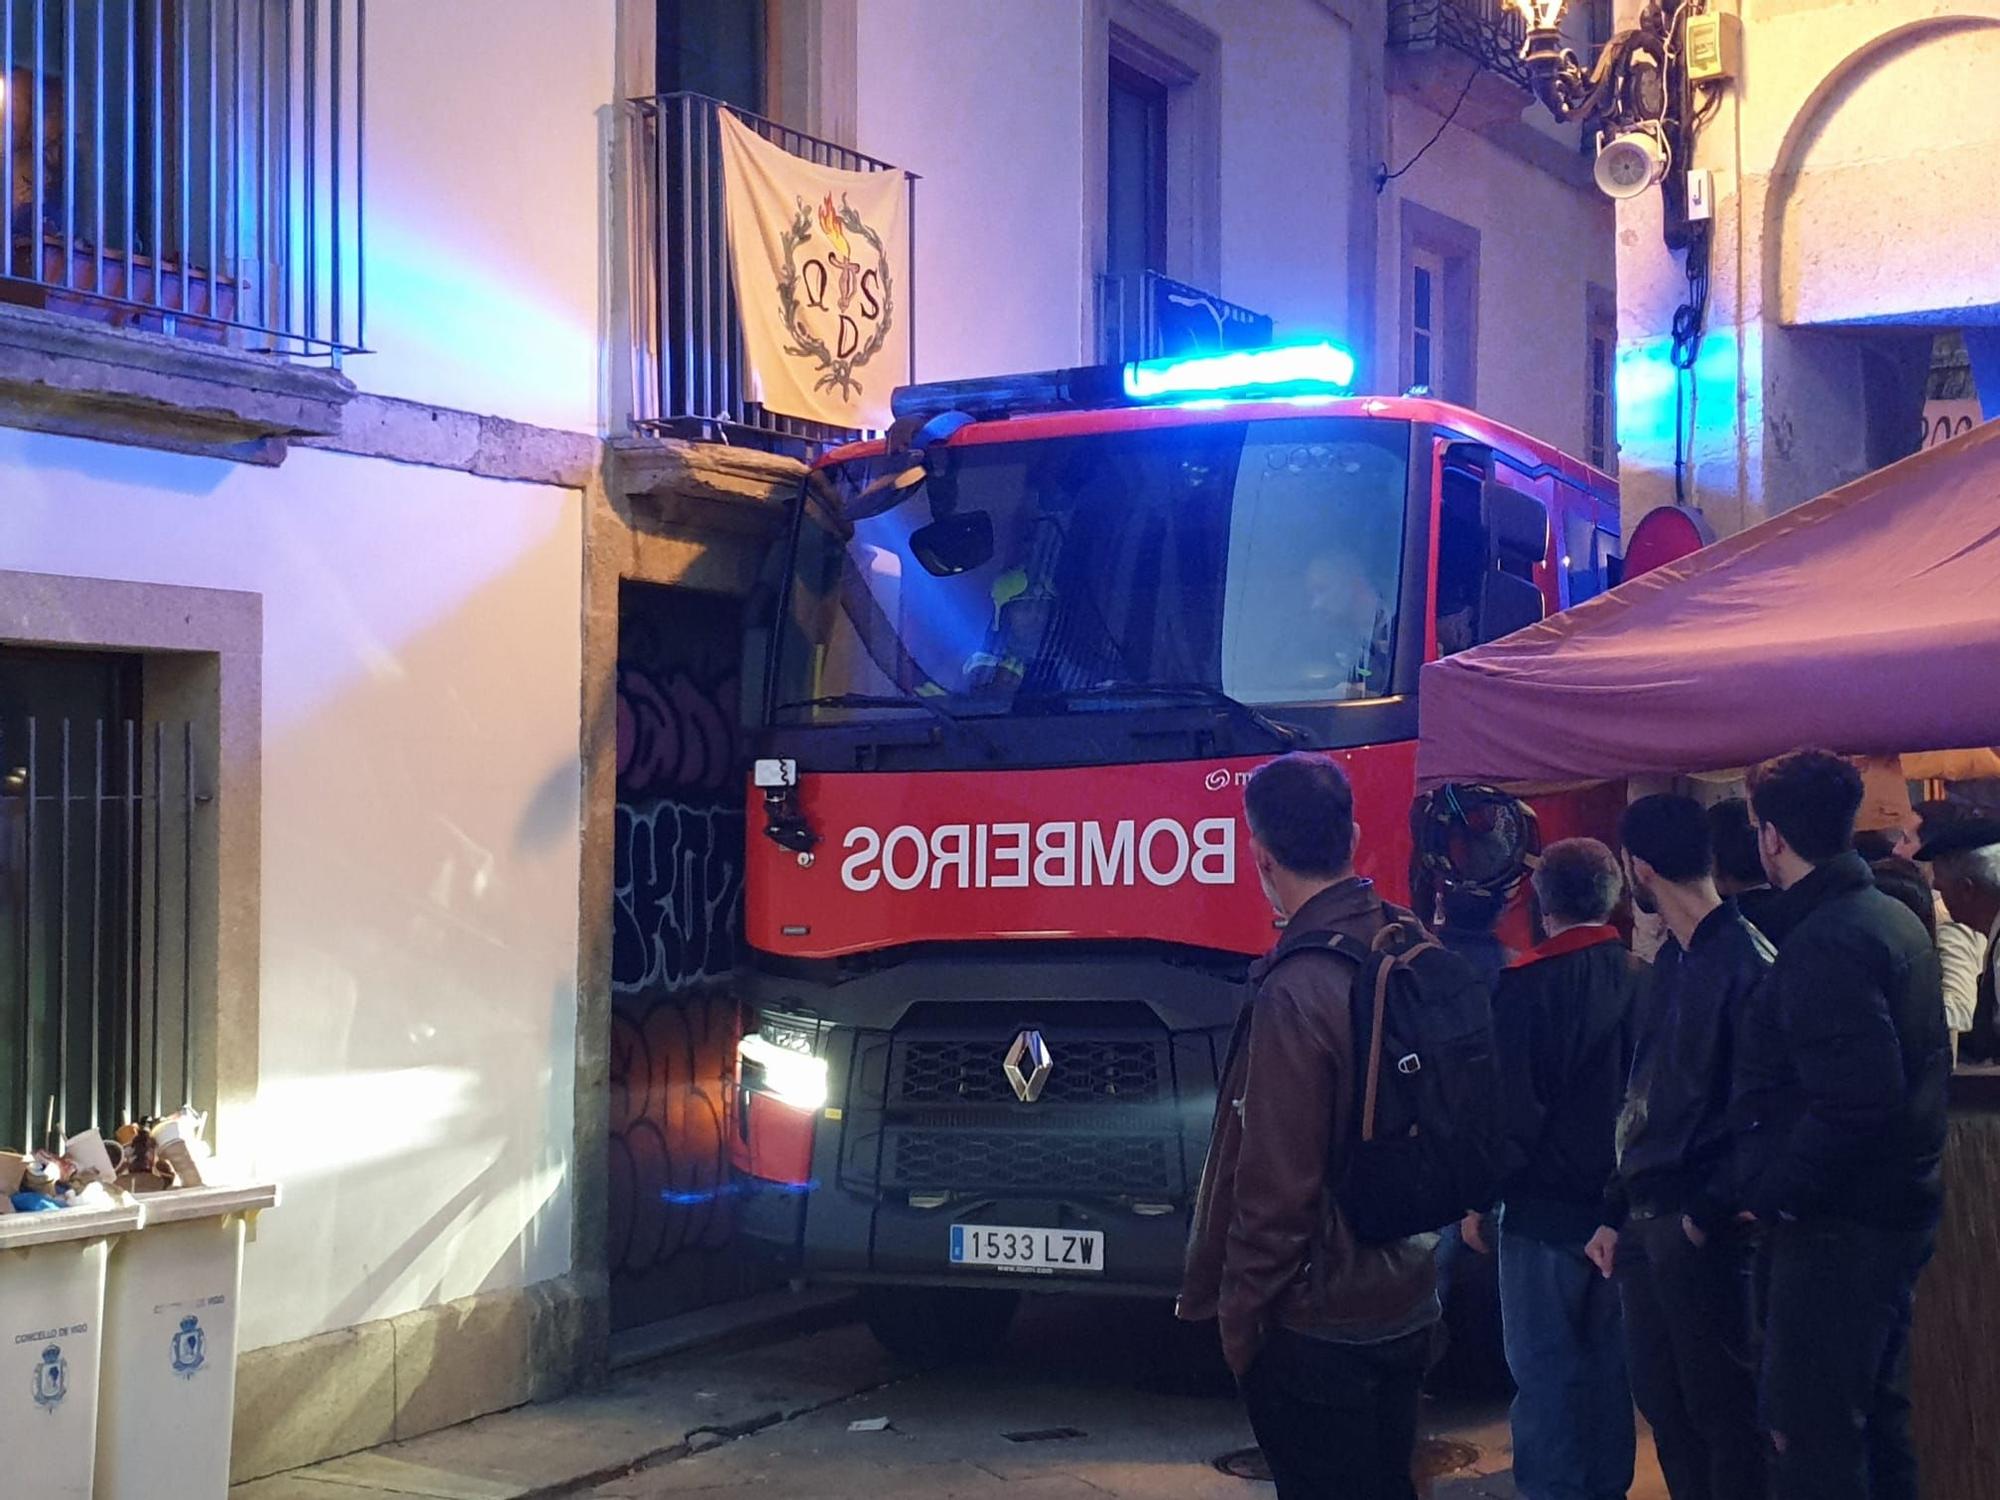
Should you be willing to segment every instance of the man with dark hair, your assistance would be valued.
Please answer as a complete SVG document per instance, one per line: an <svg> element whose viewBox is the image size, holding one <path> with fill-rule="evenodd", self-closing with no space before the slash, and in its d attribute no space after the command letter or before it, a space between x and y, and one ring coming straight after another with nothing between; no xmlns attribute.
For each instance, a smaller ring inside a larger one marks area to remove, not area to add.
<svg viewBox="0 0 2000 1500"><path fill-rule="evenodd" d="M1585 1253L1599 1222L1604 1185L1614 1170L1614 1133L1632 1058L1632 1005L1641 975L1610 920L1623 894L1618 864L1608 847L1593 839L1569 839L1549 845L1531 879L1548 938L1503 971L1494 994L1495 1043L1502 1081L1503 1138L1500 1156L1500 1279L1504 1345L1518 1391L1512 1414L1515 1486L1524 1500L1611 1500L1625 1495L1633 1478L1635 1438L1616 1291L1604 1283Z"/></svg>
<svg viewBox="0 0 2000 1500"><path fill-rule="evenodd" d="M1251 967L1252 998L1240 1015L1224 1066L1210 1148L1195 1208L1179 1316L1194 1322L1217 1317L1225 1356L1243 1387L1253 1429L1273 1472L1280 1500L1414 1500L1412 1468L1422 1376L1438 1311L1429 1235L1380 1244L1358 1243L1338 1207L1332 1187L1342 1176L1356 1112L1355 1047L1350 1005L1357 967L1327 946L1339 934L1368 945L1390 920L1371 882L1354 875L1353 796L1343 771L1327 757L1294 753L1258 769L1245 792L1250 850L1265 893L1287 929L1271 953Z"/></svg>
<svg viewBox="0 0 2000 1500"><path fill-rule="evenodd" d="M1356 840L1351 786L1340 766L1324 755L1292 754L1263 765L1252 775L1245 789L1245 810L1254 846L1260 845L1280 868L1328 881L1350 872ZM1272 895L1266 876L1266 895Z"/></svg>
<svg viewBox="0 0 2000 1500"><path fill-rule="evenodd" d="M1940 1206L1949 1050L1937 952L1916 915L1876 888L1869 868L1852 849L1854 819L1864 797L1861 773L1837 754L1807 749L1764 764L1752 777L1752 800L1764 866L1783 896L1778 920L1784 934L1766 990L1748 1011L1740 1045L1736 1099L1739 1200L1769 1233L1761 1410L1771 1441L1776 1500L1914 1500L1919 1490L1910 1432L1908 1346L1915 1282L1931 1253Z"/></svg>
<svg viewBox="0 0 2000 1500"><path fill-rule="evenodd" d="M1747 798L1730 798L1711 805L1706 812L1715 861L1715 883L1719 895L1735 900L1741 915L1773 942L1777 941L1773 908L1780 895L1770 884L1761 862L1755 825Z"/></svg>
<svg viewBox="0 0 2000 1500"><path fill-rule="evenodd" d="M1620 822L1625 868L1636 906L1663 918L1671 934L1654 961L1617 1143L1619 1167L1606 1191L1604 1220L1587 1251L1603 1273L1618 1280L1633 1392L1655 1435L1657 1454L1673 1500L1761 1500L1764 1494L1764 1450L1756 1415L1752 1237L1734 1221L1729 1184L1732 1059L1744 1011L1770 968L1774 949L1716 889L1708 817L1691 797L1658 794L1631 803Z"/></svg>

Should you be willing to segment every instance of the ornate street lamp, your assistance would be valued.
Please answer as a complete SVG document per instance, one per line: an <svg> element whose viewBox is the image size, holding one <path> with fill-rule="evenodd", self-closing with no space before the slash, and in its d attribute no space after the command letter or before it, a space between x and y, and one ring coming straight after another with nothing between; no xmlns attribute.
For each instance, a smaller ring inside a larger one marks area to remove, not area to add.
<svg viewBox="0 0 2000 1500"><path fill-rule="evenodd" d="M1605 133L1595 172L1599 188L1614 198L1634 197L1664 179L1678 152L1681 122L1675 104L1678 92L1670 86L1673 24L1658 0L1648 0L1635 27L1619 32L1605 44L1588 68L1566 44L1560 25L1567 0L1506 0L1524 19L1526 31L1521 56L1536 96L1556 119L1595 121Z"/></svg>
<svg viewBox="0 0 2000 1500"><path fill-rule="evenodd" d="M1526 21L1526 33L1521 55L1536 94L1558 120L1597 116L1628 122L1657 117L1666 101L1662 84L1669 54L1669 20L1659 0L1648 0L1635 27L1618 33L1602 47L1593 65L1587 69L1565 42L1560 23L1567 0L1506 0Z"/></svg>
<svg viewBox="0 0 2000 1500"><path fill-rule="evenodd" d="M1505 0L1526 25L1520 57L1535 96L1559 120L1580 119L1600 130L1594 174L1599 190L1616 199L1635 198L1659 184L1664 197L1663 234L1670 251L1686 251L1687 297L1674 316L1671 358L1682 386L1689 385L1704 335L1708 295L1709 238L1707 175L1691 171L1695 136L1721 102L1721 87L1735 75L1735 40L1726 16L1711 14L1708 0L1675 0L1671 11L1658 0L1646 0L1635 25L1612 36L1588 68L1565 43L1560 27L1567 0ZM1675 473L1678 496L1684 471L1683 432L1677 416Z"/></svg>

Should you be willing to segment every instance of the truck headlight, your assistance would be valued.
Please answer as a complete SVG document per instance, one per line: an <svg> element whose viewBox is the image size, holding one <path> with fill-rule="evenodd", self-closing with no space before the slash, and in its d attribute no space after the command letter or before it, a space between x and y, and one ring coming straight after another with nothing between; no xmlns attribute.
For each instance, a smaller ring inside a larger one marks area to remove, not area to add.
<svg viewBox="0 0 2000 1500"><path fill-rule="evenodd" d="M779 1045L758 1034L744 1037L738 1045L745 1086L770 1094L780 1102L803 1111L816 1112L825 1106L828 1098L828 1069L824 1059Z"/></svg>

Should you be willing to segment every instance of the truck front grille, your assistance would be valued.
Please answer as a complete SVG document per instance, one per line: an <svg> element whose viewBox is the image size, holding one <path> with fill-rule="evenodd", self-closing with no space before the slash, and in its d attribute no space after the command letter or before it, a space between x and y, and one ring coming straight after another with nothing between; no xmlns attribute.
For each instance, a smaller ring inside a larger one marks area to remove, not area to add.
<svg viewBox="0 0 2000 1500"><path fill-rule="evenodd" d="M1004 1072L1005 1059L1017 1032L1000 1037L908 1038L896 1042L890 1087L891 1105L1018 1105ZM1050 1031L1044 1033L1054 1064L1039 1103L1113 1106L1153 1104L1162 1098L1164 1073L1161 1042L1152 1039L1091 1037Z"/></svg>
<svg viewBox="0 0 2000 1500"><path fill-rule="evenodd" d="M1183 1189L1179 1142L1173 1135L904 1129L893 1132L887 1144L884 1187L899 1190L949 1190L962 1193L1000 1192L1040 1195L1100 1195L1178 1197Z"/></svg>

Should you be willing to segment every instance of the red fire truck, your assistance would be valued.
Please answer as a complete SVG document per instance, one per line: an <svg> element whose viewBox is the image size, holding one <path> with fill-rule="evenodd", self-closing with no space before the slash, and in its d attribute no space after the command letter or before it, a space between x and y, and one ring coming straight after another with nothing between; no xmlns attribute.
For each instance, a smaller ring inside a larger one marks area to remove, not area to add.
<svg viewBox="0 0 2000 1500"><path fill-rule="evenodd" d="M1356 787L1360 870L1406 900L1420 665L1592 596L1618 581L1618 501L1611 477L1526 435L1433 399L1353 397L1353 360L1336 345L1317 345L912 387L896 392L897 434L830 453L809 475L774 561L767 628L752 632L757 787L746 871L745 1027L732 1127L742 1237L807 1278L862 1282L875 1332L896 1349L970 1353L998 1341L1024 1287L1170 1294L1176 1285L1224 1047L1247 961L1273 942L1274 920L1246 851L1240 787L1256 764L1295 747L1338 757ZM1551 837L1588 811L1543 811Z"/></svg>

